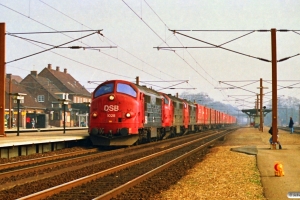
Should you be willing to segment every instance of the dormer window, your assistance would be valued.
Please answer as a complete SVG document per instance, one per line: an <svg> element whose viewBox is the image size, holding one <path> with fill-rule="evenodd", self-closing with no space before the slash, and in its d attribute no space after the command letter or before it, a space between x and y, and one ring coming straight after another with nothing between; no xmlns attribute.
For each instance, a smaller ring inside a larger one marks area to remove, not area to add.
<svg viewBox="0 0 300 200"><path fill-rule="evenodd" d="M45 100L44 95L38 95L37 97L37 101L40 102L44 102Z"/></svg>

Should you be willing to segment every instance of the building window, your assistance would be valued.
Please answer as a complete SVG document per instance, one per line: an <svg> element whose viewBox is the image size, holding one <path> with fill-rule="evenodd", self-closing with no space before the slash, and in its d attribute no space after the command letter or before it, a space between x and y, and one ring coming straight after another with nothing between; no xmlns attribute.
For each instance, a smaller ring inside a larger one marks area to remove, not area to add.
<svg viewBox="0 0 300 200"><path fill-rule="evenodd" d="M60 120L59 117L59 112L54 112L54 115L53 120Z"/></svg>
<svg viewBox="0 0 300 200"><path fill-rule="evenodd" d="M44 100L44 95L38 95L37 100L38 98L38 102L44 102L45 98Z"/></svg>
<svg viewBox="0 0 300 200"><path fill-rule="evenodd" d="M21 98L20 103L24 103L24 99L22 99ZM17 103L17 100L13 100L14 103Z"/></svg>

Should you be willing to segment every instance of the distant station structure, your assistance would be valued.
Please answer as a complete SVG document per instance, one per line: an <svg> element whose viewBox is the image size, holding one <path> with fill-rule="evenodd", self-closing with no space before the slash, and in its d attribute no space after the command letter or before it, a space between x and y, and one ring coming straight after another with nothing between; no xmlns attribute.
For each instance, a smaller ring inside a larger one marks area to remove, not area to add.
<svg viewBox="0 0 300 200"><path fill-rule="evenodd" d="M249 116L250 120L250 125L255 126L253 127L258 127L260 124L260 109L243 109L242 112ZM262 109L262 111L263 119L268 113L272 112L272 109Z"/></svg>

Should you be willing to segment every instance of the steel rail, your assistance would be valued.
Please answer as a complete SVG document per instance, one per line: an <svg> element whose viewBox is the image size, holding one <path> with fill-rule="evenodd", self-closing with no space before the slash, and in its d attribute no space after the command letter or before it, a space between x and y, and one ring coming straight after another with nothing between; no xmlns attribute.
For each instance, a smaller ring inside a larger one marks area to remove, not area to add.
<svg viewBox="0 0 300 200"><path fill-rule="evenodd" d="M83 155L89 153L97 152L99 150L96 148L91 150L87 150L81 151L83 150L71 152L57 155L44 157L32 159L19 161L2 164L0 164L0 170L3 170L18 167L26 165L35 164L39 163L44 162L61 159L64 158L71 157L77 155ZM0 175L1 177L1 173Z"/></svg>
<svg viewBox="0 0 300 200"><path fill-rule="evenodd" d="M140 163L159 156L184 147L210 137L221 134L218 132L186 143L185 143L157 153L152 154L148 156L138 159L129 162L121 165L116 166L112 168L83 177L73 181L44 190L24 197L19 198L19 200L36 199L42 199L58 193L75 187L91 181L105 176L129 167ZM225 136L223 135L217 138L223 137Z"/></svg>
<svg viewBox="0 0 300 200"><path fill-rule="evenodd" d="M94 200L106 200L113 198L132 187L133 187L143 181L153 176L167 168L176 163L199 151L205 148L213 143L217 140L223 137L229 133L223 133L222 135L202 145L197 148L190 151L175 159L168 162L163 165L152 170L147 173L136 178L131 181L127 182L127 183L120 186L104 194L93 199Z"/></svg>
<svg viewBox="0 0 300 200"><path fill-rule="evenodd" d="M71 163L85 159L89 159L95 157L104 156L108 154L112 154L126 151L126 149L120 149L116 150L107 152L98 152L102 155L97 154L89 155L84 155L84 153L81 154L83 155L78 155L81 157L66 159L68 160L57 161L59 162L50 163L19 169L0 173L0 179L2 178L19 175L37 170L47 169L50 168L54 168L61 165ZM36 159L32 159L23 161L16 162L5 164L0 165L0 170L3 170L15 167L20 167L24 165L35 164L53 160L58 160L56 159L71 157L77 153L75 152L74 151L73 155L70 152L70 155L64 156L59 157L59 155L49 157L45 157ZM144 148L148 146L153 146L153 143L149 143L142 146L138 146L130 147L129 150L144 151L142 148ZM163 140L162 143L156 145L160 145L166 142L176 142L176 138L172 138L171 140ZM191 137L195 137L195 135L190 135ZM96 153L96 148L95 151Z"/></svg>
<svg viewBox="0 0 300 200"><path fill-rule="evenodd" d="M278 126L278 129L283 130L289 132L290 132L290 128L288 127L286 127ZM300 133L300 127L293 127L294 129L294 134L296 134Z"/></svg>
<svg viewBox="0 0 300 200"><path fill-rule="evenodd" d="M69 159L56 162L39 165L35 166L29 167L24 168L10 171L6 172L0 173L0 179L6 178L7 177L20 175L38 170L42 170L46 169L51 168L55 169L55 167L65 164L68 164L73 163L77 161L80 161L84 159L88 159L99 156L101 156L97 154L92 154L94 155L85 155L87 156L81 155L80 157L72 158Z"/></svg>

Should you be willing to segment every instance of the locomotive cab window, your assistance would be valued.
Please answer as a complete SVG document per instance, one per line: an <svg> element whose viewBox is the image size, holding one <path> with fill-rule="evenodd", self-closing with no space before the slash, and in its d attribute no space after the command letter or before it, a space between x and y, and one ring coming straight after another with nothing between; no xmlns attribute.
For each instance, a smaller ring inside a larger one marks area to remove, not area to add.
<svg viewBox="0 0 300 200"><path fill-rule="evenodd" d="M180 109L183 109L183 103L180 103Z"/></svg>
<svg viewBox="0 0 300 200"><path fill-rule="evenodd" d="M114 88L114 83L109 83L102 85L95 91L94 96L95 98L104 94L111 93L113 92Z"/></svg>
<svg viewBox="0 0 300 200"><path fill-rule="evenodd" d="M136 97L137 96L136 92L130 85L122 83L118 83L117 86L117 92L122 93L129 95L133 97Z"/></svg>
<svg viewBox="0 0 300 200"><path fill-rule="evenodd" d="M162 103L162 99L156 98L156 105L161 105Z"/></svg>
<svg viewBox="0 0 300 200"><path fill-rule="evenodd" d="M164 98L164 103L168 105L169 105L169 101L165 96Z"/></svg>

